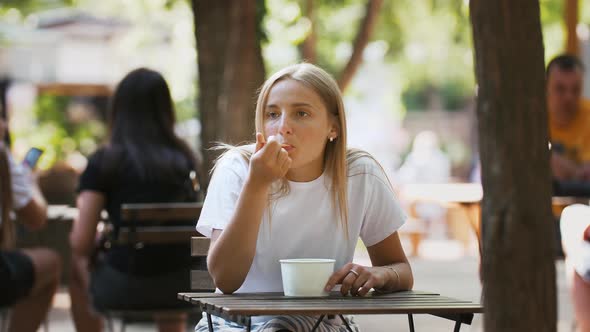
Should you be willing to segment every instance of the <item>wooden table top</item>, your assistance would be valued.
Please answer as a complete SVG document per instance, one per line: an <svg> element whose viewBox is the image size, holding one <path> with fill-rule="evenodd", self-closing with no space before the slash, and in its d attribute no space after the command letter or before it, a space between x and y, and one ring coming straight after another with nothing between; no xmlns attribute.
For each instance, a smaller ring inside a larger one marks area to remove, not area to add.
<svg viewBox="0 0 590 332"><path fill-rule="evenodd" d="M360 314L429 314L438 315L483 313L483 308L480 304L451 298L434 293L418 291L406 291L389 294L370 293L364 297L343 296L336 292L331 293L329 297L288 297L280 293L264 293L227 295L211 293L179 293L177 298L197 305L202 310L214 315L226 318L238 316L283 315Z"/></svg>

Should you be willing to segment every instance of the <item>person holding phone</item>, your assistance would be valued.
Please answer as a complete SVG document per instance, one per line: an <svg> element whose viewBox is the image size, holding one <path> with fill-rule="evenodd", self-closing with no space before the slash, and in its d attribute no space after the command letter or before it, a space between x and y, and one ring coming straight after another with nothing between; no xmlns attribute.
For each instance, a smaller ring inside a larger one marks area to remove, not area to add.
<svg viewBox="0 0 590 332"><path fill-rule="evenodd" d="M29 168L21 164L15 162L4 142L0 142L0 191L2 195L0 202L0 270L0 307L11 307L11 314L9 331L36 331L46 316L59 283L61 271L61 260L55 252L46 248L14 249L13 228L10 212L14 211L18 220L31 230L39 229L45 225L47 205L36 184ZM6 137L7 124L5 114L0 117L0 137Z"/></svg>
<svg viewBox="0 0 590 332"><path fill-rule="evenodd" d="M24 158L23 163L31 169L35 169L38 162L40 158L44 151L40 149L35 147L31 147L28 151Z"/></svg>

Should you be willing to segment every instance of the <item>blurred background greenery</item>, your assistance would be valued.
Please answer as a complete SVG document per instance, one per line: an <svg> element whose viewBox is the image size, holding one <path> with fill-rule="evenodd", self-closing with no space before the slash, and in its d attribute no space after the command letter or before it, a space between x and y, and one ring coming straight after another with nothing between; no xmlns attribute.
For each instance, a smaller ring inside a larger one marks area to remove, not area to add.
<svg viewBox="0 0 590 332"><path fill-rule="evenodd" d="M364 61L345 94L349 111L353 113L363 108L378 107L402 126L408 114L433 112L458 113L471 111L475 90L472 43L467 0L385 0L380 6L377 19L364 53ZM199 100L199 78L192 3L186 0L3 0L0 4L0 26L17 26L33 28L40 18L57 8L71 8L98 17L115 18L124 23L125 31L112 45L112 52L124 65L110 75L109 85L113 86L125 73L125 69L140 66L152 67L162 72L170 84L179 123L200 119ZM337 77L353 52L353 42L365 13L367 0L256 0L257 27L267 74L285 65L302 60L302 46L312 33L316 35L316 62ZM16 121L11 130L17 146L43 146L46 151L40 166L44 170L75 152L87 157L105 138L106 101L81 100L73 97L39 93L34 102L30 116L18 115L28 120ZM563 12L564 0L540 0L541 14L546 60L563 51L565 41ZM442 148L457 163L470 164L473 142L459 142L457 137L442 138ZM19 44L4 29L0 29L0 50ZM410 138L397 138L404 143L394 148L401 161L410 147ZM580 22L587 27L590 22L590 7L581 1ZM387 78L384 82L369 79L371 74L382 70ZM380 86L381 95L376 95L366 89L366 84ZM79 111L80 105L91 109L92 116ZM379 105L372 104L371 97L383 100ZM313 4L313 14L309 15L309 4Z"/></svg>

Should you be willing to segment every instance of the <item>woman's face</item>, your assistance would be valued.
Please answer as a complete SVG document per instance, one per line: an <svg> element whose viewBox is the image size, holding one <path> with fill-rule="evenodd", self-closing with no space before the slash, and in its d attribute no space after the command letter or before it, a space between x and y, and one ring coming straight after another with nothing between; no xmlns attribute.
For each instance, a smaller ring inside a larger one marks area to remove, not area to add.
<svg viewBox="0 0 590 332"><path fill-rule="evenodd" d="M266 106L263 111L265 137L281 135L283 139L283 145L292 160L292 164L287 176L289 180L301 182L305 182L313 180L321 175L323 171L323 166L325 147L329 137L335 137L337 132L334 123L321 97L312 89L294 80L286 79L278 82L272 87L269 93Z"/></svg>

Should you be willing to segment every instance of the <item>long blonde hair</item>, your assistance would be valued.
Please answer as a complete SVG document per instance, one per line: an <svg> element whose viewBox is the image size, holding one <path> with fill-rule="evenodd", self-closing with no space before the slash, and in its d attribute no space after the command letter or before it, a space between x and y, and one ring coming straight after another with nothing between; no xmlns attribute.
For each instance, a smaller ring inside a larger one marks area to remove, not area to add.
<svg viewBox="0 0 590 332"><path fill-rule="evenodd" d="M267 79L260 89L255 110L255 123L256 131L261 133L266 137L264 130L264 112L271 89L279 81L290 79L310 88L320 96L329 114L330 120L335 122L338 132L337 138L331 142L326 139L326 146L324 156L324 169L326 174L331 180L330 188L333 208L338 207L341 225L348 235L347 164L347 143L345 111L341 92L332 76L322 69L314 65L306 63L301 63L288 66L280 70ZM248 161L254 151L252 144L233 147L222 144L221 148L230 151L237 151ZM288 182L283 180L278 191L270 194L273 199L286 195L289 191ZM352 153L356 160L358 153ZM218 158L218 160L223 157L225 153Z"/></svg>

